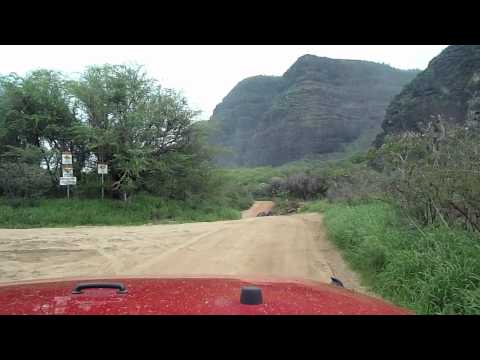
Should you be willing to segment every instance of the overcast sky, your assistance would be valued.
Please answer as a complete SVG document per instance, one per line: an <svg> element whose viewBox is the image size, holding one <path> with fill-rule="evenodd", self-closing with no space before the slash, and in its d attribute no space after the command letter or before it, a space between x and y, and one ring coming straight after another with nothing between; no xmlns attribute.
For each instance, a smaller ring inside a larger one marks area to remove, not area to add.
<svg viewBox="0 0 480 360"><path fill-rule="evenodd" d="M99 45L89 46L67 45L47 46L43 45L27 46L4 46L0 47L0 75L15 72L22 75L29 71L40 68L59 70L68 74L81 72L87 65L111 63L116 64L133 63L145 66L147 72L164 86L181 90L188 99L192 107L202 111L201 119L208 119L214 108L238 82L247 77L257 75L281 75L302 55L309 54L334 58L367 60L386 63L399 69L425 68L430 60L441 52L447 45L287 45L277 46L269 45L239 46L221 45L211 46L199 45L187 46L183 45L169 46L162 45L148 46L107 46Z"/></svg>

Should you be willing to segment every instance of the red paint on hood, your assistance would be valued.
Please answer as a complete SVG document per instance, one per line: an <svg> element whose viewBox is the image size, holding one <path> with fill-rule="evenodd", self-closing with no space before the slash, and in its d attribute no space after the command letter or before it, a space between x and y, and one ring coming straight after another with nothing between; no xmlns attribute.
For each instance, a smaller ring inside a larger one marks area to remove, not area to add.
<svg viewBox="0 0 480 360"><path fill-rule="evenodd" d="M230 278L191 278L129 278L101 279L105 282L122 282L127 289L127 294L119 294L113 289L85 289L82 294L72 294L73 287L80 282L91 281L90 279L21 283L0 285L0 314L51 314L74 315L80 314L97 315L134 315L138 314L155 315L260 315L359 314L397 315L411 314L411 312L375 298L370 297L341 288L325 284L300 281L253 281ZM262 289L264 303L259 305L244 305L240 303L240 292L242 286L256 286Z"/></svg>

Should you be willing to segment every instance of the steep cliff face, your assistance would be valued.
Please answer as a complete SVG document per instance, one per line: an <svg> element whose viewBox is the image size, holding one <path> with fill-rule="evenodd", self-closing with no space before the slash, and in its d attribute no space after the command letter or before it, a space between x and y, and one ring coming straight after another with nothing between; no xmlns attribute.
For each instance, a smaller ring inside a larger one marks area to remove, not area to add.
<svg viewBox="0 0 480 360"><path fill-rule="evenodd" d="M382 125L383 131L377 138L376 145L381 144L385 135L410 130L417 130L420 124L430 120L432 116L440 115L447 121L455 123L462 123L469 122L480 116L480 45L453 45L448 47L430 62L426 70L422 72L397 95L387 109L385 118Z"/></svg>
<svg viewBox="0 0 480 360"><path fill-rule="evenodd" d="M363 61L322 58L311 55L305 55L298 59L282 77L258 76L243 80L231 91L215 109L209 124L217 130L211 142L229 148L232 152L219 158L219 162L224 165L254 166L259 165L278 165L303 158L308 155L325 154L340 151L347 145L353 142L366 132L372 132L372 140L378 131L384 115L385 108L395 95L399 93L404 85L413 79L418 72L397 70L386 65Z"/></svg>

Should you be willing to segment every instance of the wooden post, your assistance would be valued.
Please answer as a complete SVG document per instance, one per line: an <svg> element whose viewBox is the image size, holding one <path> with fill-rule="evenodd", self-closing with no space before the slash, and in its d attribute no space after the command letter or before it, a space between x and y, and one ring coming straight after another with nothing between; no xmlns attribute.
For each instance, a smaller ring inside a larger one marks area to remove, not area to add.
<svg viewBox="0 0 480 360"><path fill-rule="evenodd" d="M67 198L69 201L70 197L69 184L68 186L67 184Z"/></svg>
<svg viewBox="0 0 480 360"><path fill-rule="evenodd" d="M104 175L102 172L101 177L102 188L101 197L103 201L104 199Z"/></svg>

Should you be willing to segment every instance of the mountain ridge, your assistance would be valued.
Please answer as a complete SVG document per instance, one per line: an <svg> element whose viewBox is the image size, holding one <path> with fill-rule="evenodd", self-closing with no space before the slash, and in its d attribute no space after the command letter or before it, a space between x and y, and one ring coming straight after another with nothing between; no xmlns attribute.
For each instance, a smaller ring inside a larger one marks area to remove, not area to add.
<svg viewBox="0 0 480 360"><path fill-rule="evenodd" d="M208 124L216 130L210 139L213 144L230 148L230 153L218 157L218 163L222 165L245 166L278 165L310 156L321 155L340 151L357 139L366 131L378 132L386 108L393 96L400 92L401 88L415 77L418 71L414 70L400 70L384 64L360 60L333 59L307 54L299 58L280 76L257 75L242 80L233 88L215 108Z"/></svg>
<svg viewBox="0 0 480 360"><path fill-rule="evenodd" d="M446 48L437 56L430 61L427 68L423 71L396 96L388 107L382 126L383 132L379 134L375 142L377 146L381 145L385 135L397 133L409 130L416 131L422 124L439 115L446 121L452 123L466 123L472 121L476 116L480 116L480 45L451 45Z"/></svg>

